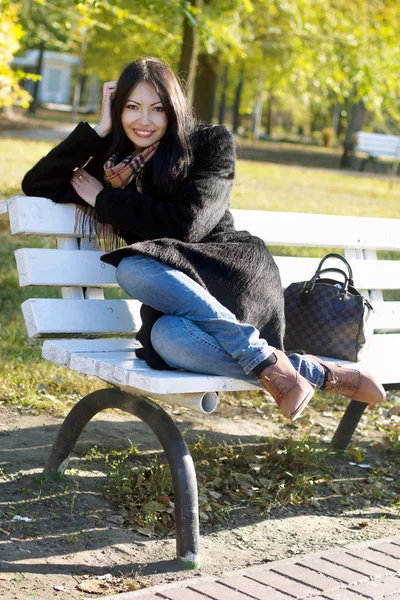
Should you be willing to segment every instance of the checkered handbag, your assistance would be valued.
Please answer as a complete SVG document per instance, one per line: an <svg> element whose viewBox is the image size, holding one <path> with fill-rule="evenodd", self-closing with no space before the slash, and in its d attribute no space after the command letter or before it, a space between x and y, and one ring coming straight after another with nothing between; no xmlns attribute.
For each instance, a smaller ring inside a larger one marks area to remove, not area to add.
<svg viewBox="0 0 400 600"><path fill-rule="evenodd" d="M367 323L370 314L373 309L370 303L354 286L352 268L344 257L335 253L330 253L321 260L317 270L312 278L308 281L289 284L284 293L285 299L285 314L286 322L285 345L286 350L301 349L308 353L355 362L359 360L369 337L370 329ZM337 258L345 263L348 272L334 267L323 268L323 263L329 258ZM343 281L327 278L326 273L333 273L343 276Z"/></svg>

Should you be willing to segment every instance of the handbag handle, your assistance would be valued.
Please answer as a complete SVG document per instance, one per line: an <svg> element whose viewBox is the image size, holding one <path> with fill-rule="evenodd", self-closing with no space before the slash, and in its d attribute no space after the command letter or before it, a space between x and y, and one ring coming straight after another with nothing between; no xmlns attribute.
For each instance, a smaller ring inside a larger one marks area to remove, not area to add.
<svg viewBox="0 0 400 600"><path fill-rule="evenodd" d="M334 268L326 268L322 270L322 266L325 261L329 258L336 258L341 260L345 265L348 271L348 275L347 277L348 281L347 286L349 285L354 287L354 282L352 269L350 265L346 259L341 255L337 253L330 253L321 259L314 277L316 276L321 272L332 271L336 272L339 271L342 273L344 272Z"/></svg>
<svg viewBox="0 0 400 600"><path fill-rule="evenodd" d="M314 286L317 280L321 278L321 275L333 272L342 275L345 281L341 284L337 282L341 286L341 290L346 293L347 293L350 282L348 275L342 270L337 268L328 268L317 271L310 281L311 286Z"/></svg>

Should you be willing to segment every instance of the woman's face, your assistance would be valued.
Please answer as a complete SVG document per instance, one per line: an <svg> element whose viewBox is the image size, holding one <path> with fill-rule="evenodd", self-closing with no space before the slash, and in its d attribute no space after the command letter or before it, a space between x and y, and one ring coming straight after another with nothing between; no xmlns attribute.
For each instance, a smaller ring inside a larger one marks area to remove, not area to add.
<svg viewBox="0 0 400 600"><path fill-rule="evenodd" d="M167 117L159 96L151 84L144 82L140 82L130 92L121 115L121 121L125 133L137 149L143 149L153 144L161 139L167 130L168 122Z"/></svg>

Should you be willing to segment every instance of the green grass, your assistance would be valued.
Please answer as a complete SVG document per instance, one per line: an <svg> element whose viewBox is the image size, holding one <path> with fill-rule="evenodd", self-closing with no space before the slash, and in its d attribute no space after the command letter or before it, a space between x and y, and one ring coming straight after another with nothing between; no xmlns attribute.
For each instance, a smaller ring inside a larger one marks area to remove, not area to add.
<svg viewBox="0 0 400 600"><path fill-rule="evenodd" d="M281 506L307 507L323 511L346 507L357 511L365 500L393 508L399 507L400 491L397 479L398 469L393 463L389 466L389 461L395 457L396 449L386 448L386 464L383 459L374 468L368 471L368 477L362 472L348 472L348 462L368 462L367 457L360 448L354 447L345 453L335 453L304 434L299 440L290 436L285 440L271 439L262 443L232 444L221 443L212 444L204 434L189 446L195 463L198 483L200 523L214 525L229 520L232 512L245 506L249 506L262 516ZM174 526L174 492L170 470L162 453L152 452L139 452L135 446L124 450L110 450L96 446L90 450L83 460L92 462L92 468L106 473L104 492L106 497L118 506L123 517L125 525L147 536L167 534Z"/></svg>
<svg viewBox="0 0 400 600"><path fill-rule="evenodd" d="M42 142L22 140L7 138L0 138L0 155L3 165L0 175L0 200L9 198L14 195L22 194L20 186L23 176L40 158L49 152L53 145L47 142Z"/></svg>
<svg viewBox="0 0 400 600"><path fill-rule="evenodd" d="M400 218L399 185L396 181L393 186L388 180L354 174L331 171L246 161L239 161L232 199L233 208L327 214L350 215L374 217Z"/></svg>

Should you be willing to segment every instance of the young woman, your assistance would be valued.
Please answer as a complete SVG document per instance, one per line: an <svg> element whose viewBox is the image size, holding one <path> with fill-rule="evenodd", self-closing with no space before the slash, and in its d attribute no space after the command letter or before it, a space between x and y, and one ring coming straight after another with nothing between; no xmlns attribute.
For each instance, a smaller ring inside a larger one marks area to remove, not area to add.
<svg viewBox="0 0 400 600"><path fill-rule="evenodd" d="M81 122L72 133L26 174L21 187L26 194L47 197L57 202L78 204L97 232L112 232L113 249L101 258L117 268L117 282L128 294L142 302L142 327L137 336L143 347L136 353L155 369L169 368L248 379L269 391L286 418L298 418L312 397L316 387L372 404L384 400L385 390L370 374L326 364L314 357L283 351L284 321L284 301L278 268L264 242L245 231L236 231L229 208L229 201L235 173L235 144L226 127L196 124L176 76L167 64L155 58L134 60L125 68L118 82L104 83L101 119L95 129ZM123 248L115 241L122 238Z"/></svg>

